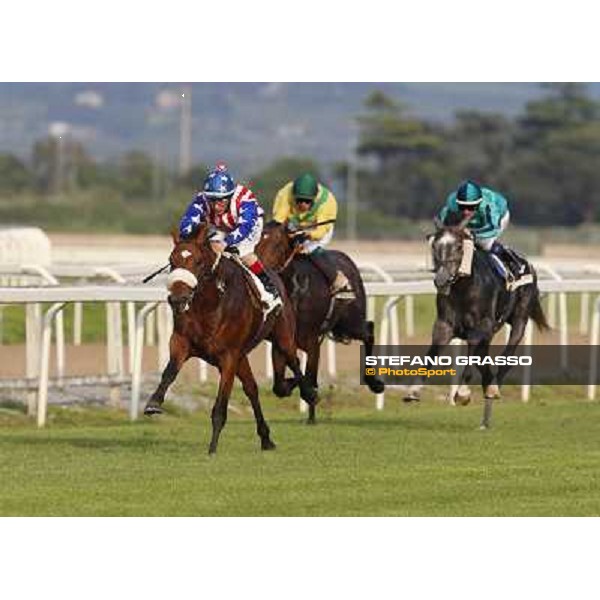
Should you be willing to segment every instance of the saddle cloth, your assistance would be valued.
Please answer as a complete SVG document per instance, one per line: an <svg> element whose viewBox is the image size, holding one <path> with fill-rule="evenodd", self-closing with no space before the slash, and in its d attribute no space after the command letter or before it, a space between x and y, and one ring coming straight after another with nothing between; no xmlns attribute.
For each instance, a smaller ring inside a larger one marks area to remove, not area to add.
<svg viewBox="0 0 600 600"><path fill-rule="evenodd" d="M497 255L490 252L488 256L495 271L501 276L505 283L507 291L513 291L522 286L530 284L534 282L533 273L533 269L530 263L522 257L520 257L520 266L519 273L515 275L513 272Z"/></svg>

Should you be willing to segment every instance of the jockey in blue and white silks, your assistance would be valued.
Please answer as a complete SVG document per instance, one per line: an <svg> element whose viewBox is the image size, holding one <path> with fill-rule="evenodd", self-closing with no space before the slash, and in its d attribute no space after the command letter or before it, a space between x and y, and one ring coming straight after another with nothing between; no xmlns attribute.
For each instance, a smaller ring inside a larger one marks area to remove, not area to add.
<svg viewBox="0 0 600 600"><path fill-rule="evenodd" d="M500 259L502 266L506 265L510 271L501 273L504 278L518 277L523 271L523 260L517 253L501 244L498 239L508 225L510 217L508 202L504 196L498 192L489 188L483 187L472 181L464 181L458 189L450 194L438 216L439 221L445 224L453 216L455 221L467 220L466 226L473 235L475 245L484 250L493 254Z"/></svg>
<svg viewBox="0 0 600 600"><path fill-rule="evenodd" d="M193 236L199 223L208 223L214 227L216 231L211 238L211 245L214 251L219 253L226 250L238 253L242 262L260 281L264 287L262 299L267 305L269 310L281 304L279 293L254 251L255 246L260 242L263 226L263 210L252 191L247 187L234 182L224 163L220 163L209 173L204 182L202 191L198 192L188 207L181 220L179 228L181 237Z"/></svg>

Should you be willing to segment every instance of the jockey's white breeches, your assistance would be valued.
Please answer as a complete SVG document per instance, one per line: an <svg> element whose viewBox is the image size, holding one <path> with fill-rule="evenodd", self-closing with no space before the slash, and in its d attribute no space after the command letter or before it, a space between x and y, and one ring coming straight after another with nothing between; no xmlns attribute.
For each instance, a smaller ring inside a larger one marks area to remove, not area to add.
<svg viewBox="0 0 600 600"><path fill-rule="evenodd" d="M502 218L500 222L500 230L498 234L492 237L482 239L480 238L476 238L475 243L476 246L486 251L490 251L494 243L500 236L509 224L510 216L508 211Z"/></svg>
<svg viewBox="0 0 600 600"><path fill-rule="evenodd" d="M334 228L332 227L328 233L319 240L306 240L302 245L302 253L309 254L318 248L322 248L326 246L332 240L333 236L333 232Z"/></svg>

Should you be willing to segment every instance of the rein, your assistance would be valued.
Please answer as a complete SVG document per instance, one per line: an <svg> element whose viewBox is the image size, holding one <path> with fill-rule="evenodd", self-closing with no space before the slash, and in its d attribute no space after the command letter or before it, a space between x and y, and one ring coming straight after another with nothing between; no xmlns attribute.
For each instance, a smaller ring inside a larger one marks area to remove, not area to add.
<svg viewBox="0 0 600 600"><path fill-rule="evenodd" d="M291 262L295 257L296 255L300 253L300 246L294 246L291 253L282 266L278 269L277 270L278 273L285 271Z"/></svg>
<svg viewBox="0 0 600 600"><path fill-rule="evenodd" d="M301 249L301 245L295 245L292 251L281 267L276 270L279 273L285 271L293 259L300 253ZM325 225L331 224L336 222L336 219L329 219L329 220L313 223L305 225L298 225L298 231L302 232L306 230L316 228Z"/></svg>

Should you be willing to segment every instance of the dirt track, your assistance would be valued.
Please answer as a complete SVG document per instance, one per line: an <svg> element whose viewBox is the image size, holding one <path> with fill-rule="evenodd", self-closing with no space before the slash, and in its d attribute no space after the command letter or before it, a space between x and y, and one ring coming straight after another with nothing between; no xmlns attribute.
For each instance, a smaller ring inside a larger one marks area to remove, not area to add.
<svg viewBox="0 0 600 600"><path fill-rule="evenodd" d="M124 262L130 263L137 262L163 264L171 246L170 237L160 236L62 234L50 234L53 250L53 260L57 262L91 262L95 263ZM354 243L339 241L332 246L346 251L358 260L389 261L413 261L420 265L424 260L424 244L417 242L387 241L365 241ZM81 347L67 346L66 351L67 375L79 375L102 374L106 372L106 350L104 345L86 345ZM0 378L24 377L25 371L25 346L0 346ZM358 343L350 346L337 345L337 371L342 376L358 382L359 352ZM589 261L600 255L599 247L570 247L548 247L547 256ZM159 372L156 347L145 347L143 372ZM263 378L265 373L265 353L262 347L250 356L257 378ZM190 382L198 381L198 369L196 361L189 361L178 379ZM323 381L327 380L326 346L323 346L321 372ZM428 343L425 338L410 342L417 343ZM209 378L214 379L215 375L209 368ZM573 338L570 343L578 343Z"/></svg>

